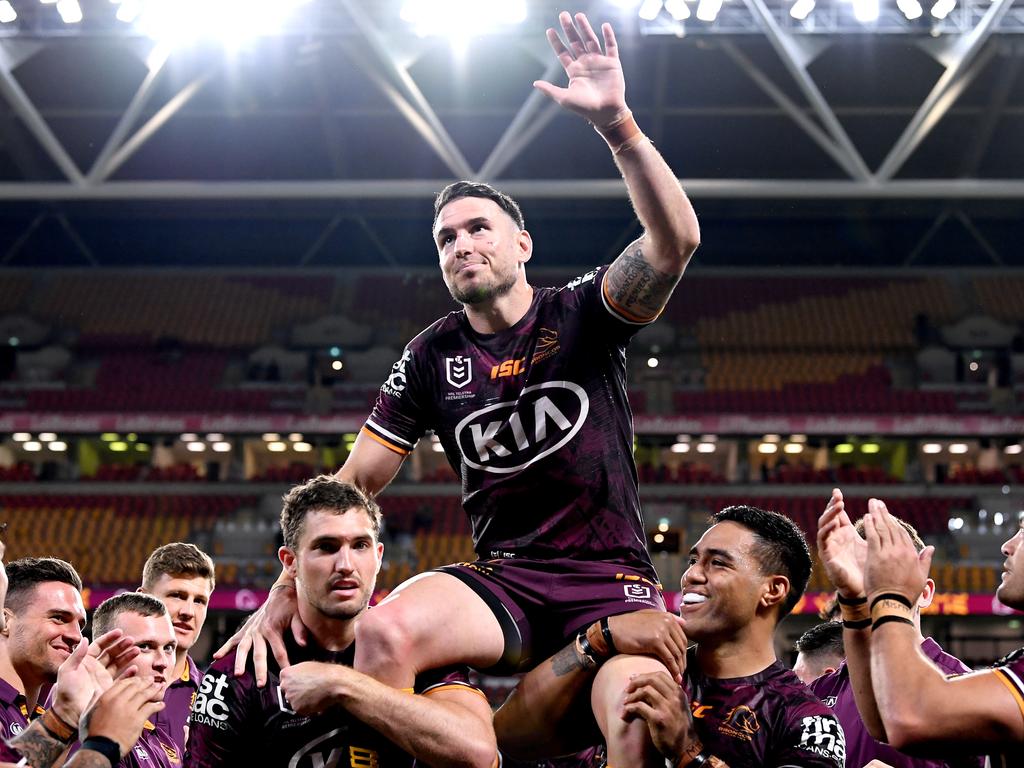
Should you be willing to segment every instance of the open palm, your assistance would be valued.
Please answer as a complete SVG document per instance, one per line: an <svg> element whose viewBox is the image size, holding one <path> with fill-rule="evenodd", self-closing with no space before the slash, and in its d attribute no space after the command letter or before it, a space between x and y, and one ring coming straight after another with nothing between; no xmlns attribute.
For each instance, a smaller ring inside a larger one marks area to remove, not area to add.
<svg viewBox="0 0 1024 768"><path fill-rule="evenodd" d="M609 23L602 25L603 46L584 13L578 13L573 17L564 12L558 17L567 42L562 41L555 29L547 29L547 39L569 78L568 86L563 88L539 80L533 84L561 106L581 115L599 127L610 125L626 113L625 84L614 33Z"/></svg>
<svg viewBox="0 0 1024 768"><path fill-rule="evenodd" d="M863 595L864 591L864 574L867 558L867 545L864 539L858 534L845 510L842 494L836 491L819 520L817 541L819 557L829 580L846 597Z"/></svg>

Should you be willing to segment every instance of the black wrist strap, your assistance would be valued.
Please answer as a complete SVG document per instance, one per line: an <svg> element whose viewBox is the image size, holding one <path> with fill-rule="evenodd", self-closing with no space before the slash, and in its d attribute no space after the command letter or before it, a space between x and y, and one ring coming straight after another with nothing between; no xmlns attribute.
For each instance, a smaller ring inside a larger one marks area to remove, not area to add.
<svg viewBox="0 0 1024 768"><path fill-rule="evenodd" d="M607 645L609 651L609 655L616 655L618 652L613 640L612 634L609 625L609 621L608 617L605 617L600 620L600 628L604 639Z"/></svg>
<svg viewBox="0 0 1024 768"><path fill-rule="evenodd" d="M870 618L866 618L862 620L853 621L843 620L842 623L844 628L855 630L865 629L871 626L872 622Z"/></svg>
<svg viewBox="0 0 1024 768"><path fill-rule="evenodd" d="M913 626L915 624L911 619L901 616L889 614L890 615L885 615L875 620L872 625L872 631L885 624L895 622Z"/></svg>
<svg viewBox="0 0 1024 768"><path fill-rule="evenodd" d="M107 737L101 736L90 736L82 743L81 748L93 751L101 754L109 761L112 768L118 765L121 759L121 752L119 744L115 741Z"/></svg>
<svg viewBox="0 0 1024 768"><path fill-rule="evenodd" d="M676 764L675 768L699 768L710 767L711 754L706 751L706 749L702 749L685 763L681 760Z"/></svg>
<svg viewBox="0 0 1024 768"><path fill-rule="evenodd" d="M845 598L840 594L837 593L837 602L842 605L852 606L861 605L867 603L867 596L856 597L852 598Z"/></svg>

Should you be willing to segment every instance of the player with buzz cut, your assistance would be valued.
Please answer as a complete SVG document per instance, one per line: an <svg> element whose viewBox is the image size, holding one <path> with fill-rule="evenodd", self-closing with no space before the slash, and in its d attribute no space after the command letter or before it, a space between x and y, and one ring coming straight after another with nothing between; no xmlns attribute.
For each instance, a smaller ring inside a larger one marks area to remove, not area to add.
<svg viewBox="0 0 1024 768"><path fill-rule="evenodd" d="M564 108L586 119L606 142L643 231L610 265L599 266L559 288L532 287L525 272L535 248L518 203L487 184L461 181L444 188L435 200L432 233L444 282L461 309L438 320L409 343L384 384L376 404L338 476L375 495L385 489L424 433L434 432L461 481L478 561L435 569L408 582L359 621L355 667L397 688L409 688L418 670L462 662L483 670L524 671L551 654L581 629L608 616L648 608L664 608L658 577L648 552L634 460L632 418L626 390L626 350L633 335L660 316L699 242L698 220L675 174L639 127L627 105L617 41L609 23L595 32L585 14L562 13L547 38L568 79L566 88L537 80L533 85ZM642 748L643 725L631 724L608 735L609 762L638 768L649 761ZM295 613L286 589L272 592L270 615L260 630L283 663L280 633ZM664 668L654 659L639 657L623 668L617 691L594 703L602 722L611 722L630 675ZM255 653L265 656L262 637Z"/></svg>
<svg viewBox="0 0 1024 768"><path fill-rule="evenodd" d="M827 621L809 628L796 642L794 647L798 654L792 670L805 684L810 684L814 679L836 672L845 657L843 642L843 627L840 621Z"/></svg>
<svg viewBox="0 0 1024 768"><path fill-rule="evenodd" d="M175 662L165 696L166 707L154 716L154 723L166 728L183 756L188 732L188 722L193 702L201 683L201 673L189 654L202 632L215 582L215 569L212 558L192 543L175 542L160 546L149 555L143 569L142 584L137 591L153 595L162 601L170 614L177 642Z"/></svg>

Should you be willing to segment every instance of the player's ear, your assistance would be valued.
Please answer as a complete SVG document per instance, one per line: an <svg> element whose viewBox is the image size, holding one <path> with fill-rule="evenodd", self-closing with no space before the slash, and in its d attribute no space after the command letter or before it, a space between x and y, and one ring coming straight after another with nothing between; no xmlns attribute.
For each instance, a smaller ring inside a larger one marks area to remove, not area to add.
<svg viewBox="0 0 1024 768"><path fill-rule="evenodd" d="M520 263L526 263L532 256L533 248L532 237L527 230L523 229L518 231L516 237Z"/></svg>
<svg viewBox="0 0 1024 768"><path fill-rule="evenodd" d="M293 579L296 577L295 569L296 558L294 553L288 546L283 546L279 548L278 553L279 559L288 575Z"/></svg>
<svg viewBox="0 0 1024 768"><path fill-rule="evenodd" d="M926 580L924 588L921 595L918 600L917 605L918 609L924 609L931 605L935 592L935 582L930 578Z"/></svg>
<svg viewBox="0 0 1024 768"><path fill-rule="evenodd" d="M770 608L781 605L787 599L790 589L790 583L787 577L777 574L771 576L766 579L765 584L760 603L764 608Z"/></svg>
<svg viewBox="0 0 1024 768"><path fill-rule="evenodd" d="M383 563L384 546L382 542L378 542L376 545L377 555L377 560L378 560L375 572L375 574L379 574Z"/></svg>

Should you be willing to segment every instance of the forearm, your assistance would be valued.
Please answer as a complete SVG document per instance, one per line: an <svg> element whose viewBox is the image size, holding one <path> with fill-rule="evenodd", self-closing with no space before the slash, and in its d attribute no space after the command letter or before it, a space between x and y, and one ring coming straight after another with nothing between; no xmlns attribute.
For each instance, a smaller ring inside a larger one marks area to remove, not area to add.
<svg viewBox="0 0 1024 768"><path fill-rule="evenodd" d="M64 765L64 768L114 768L106 757L100 753L90 750L83 749L75 753L71 760ZM32 762L33 768L35 768L35 764Z"/></svg>
<svg viewBox="0 0 1024 768"><path fill-rule="evenodd" d="M674 173L655 146L647 139L629 138L616 152L614 137L608 140L613 149L615 161L625 181L630 198L650 246L645 249L645 257L649 264L664 273L678 277L683 271L700 241L699 224L692 206Z"/></svg>
<svg viewBox="0 0 1024 768"><path fill-rule="evenodd" d="M28 726L24 731L9 742L9 746L23 756L32 768L49 768L62 762L61 758L68 748L68 744L54 737L46 731L41 721L37 719Z"/></svg>
<svg viewBox="0 0 1024 768"><path fill-rule="evenodd" d="M875 701L875 692L872 685L871 628L853 629L845 628L843 632L843 640L851 686L857 709L867 730L875 740L887 742L885 726Z"/></svg>
<svg viewBox="0 0 1024 768"><path fill-rule="evenodd" d="M874 701L888 741L899 750L919 739L923 729L931 725L940 728L946 712L952 709L947 692L949 684L944 675L927 660L920 651L916 630L911 626L895 622L876 628L871 639L870 667Z"/></svg>
<svg viewBox="0 0 1024 768"><path fill-rule="evenodd" d="M477 711L458 703L436 699L429 695L415 695L395 689L353 670L346 670L346 676L335 686L335 700L351 714L415 757L418 762L438 768L490 768L495 762L497 753L488 704L478 693L466 689L465 695L472 697Z"/></svg>
<svg viewBox="0 0 1024 768"><path fill-rule="evenodd" d="M571 717L575 701L592 684L595 668L586 668L573 642L528 673L494 715L494 724L498 743L502 751L521 759L537 759L558 752L557 746L569 730L561 726Z"/></svg>

